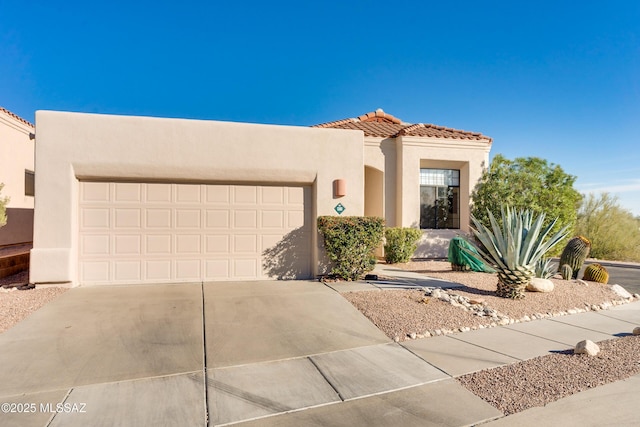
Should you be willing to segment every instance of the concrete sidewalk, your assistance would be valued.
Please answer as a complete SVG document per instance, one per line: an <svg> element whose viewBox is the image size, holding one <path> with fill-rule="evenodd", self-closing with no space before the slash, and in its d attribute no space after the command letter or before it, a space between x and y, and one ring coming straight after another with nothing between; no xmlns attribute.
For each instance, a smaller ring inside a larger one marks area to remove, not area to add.
<svg viewBox="0 0 640 427"><path fill-rule="evenodd" d="M637 402L639 376L595 389L508 417L458 384L454 377L570 348L581 339L601 340L629 332L640 323L640 302L606 310L394 344L334 290L317 282L239 282L184 285L122 286L72 289L0 336L0 401L16 411L0 414L0 425L33 426L202 426L206 425L315 426L433 426L499 425L530 425L540 419L572 426L573 420L562 413L566 407L597 413L592 401L609 402L608 420L620 426L637 419L635 405L617 405L617 401ZM579 425L590 425L583 418Z"/></svg>
<svg viewBox="0 0 640 427"><path fill-rule="evenodd" d="M243 426L294 426L303 425L322 426L326 425L339 426L365 425L378 426L406 425L411 426L438 425L454 426L475 425L507 426L518 425L540 425L540 419L544 425L605 425L628 426L637 425L637 409L635 404L640 397L640 375L570 396L541 408L535 408L506 417L494 408L477 399L455 381L455 377L476 371L491 368L569 349L582 339L601 340L629 334L634 327L640 313L640 301L606 311L585 313L463 333L405 342L400 346L446 375L443 379L398 391L393 391L335 404L239 424ZM404 361L394 360L394 364L404 364Z"/></svg>
<svg viewBox="0 0 640 427"><path fill-rule="evenodd" d="M339 292L347 292L367 290L398 289L442 288L457 288L462 286L461 284L440 279L432 278L420 273L402 270L398 268L378 263L370 274L378 277L378 279L369 279L351 282L340 281L334 282L327 282L326 285Z"/></svg>

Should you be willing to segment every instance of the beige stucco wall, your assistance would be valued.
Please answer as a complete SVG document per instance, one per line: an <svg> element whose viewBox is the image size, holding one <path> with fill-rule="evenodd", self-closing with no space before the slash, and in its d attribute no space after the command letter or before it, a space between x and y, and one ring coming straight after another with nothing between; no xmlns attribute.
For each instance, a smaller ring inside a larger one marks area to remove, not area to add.
<svg viewBox="0 0 640 427"><path fill-rule="evenodd" d="M410 227L419 227L420 215L420 194L419 171L420 167L460 169L460 232L468 232L470 219L470 196L475 185L481 177L484 168L488 166L488 158L491 145L485 142L438 139L425 141L424 138L399 137L398 146L398 166L399 170L397 187L398 193L402 195L402 202L398 204L398 216L401 220L399 226Z"/></svg>
<svg viewBox="0 0 640 427"><path fill-rule="evenodd" d="M384 175L382 171L365 165L364 173L365 181L365 209L364 214L367 216L371 216L384 217Z"/></svg>
<svg viewBox="0 0 640 427"><path fill-rule="evenodd" d="M36 191L38 195L35 212L34 245L31 256L31 281L35 283L52 282L75 282L77 278L78 179L144 181L308 184L312 186L313 219L320 215L335 215L334 206L340 201L346 208L344 215L364 215L363 133L357 131L176 119L168 119L38 111L36 115L37 132L36 157ZM340 178L347 181L347 195L338 199L333 197L333 181ZM318 240L313 240L313 266L318 264Z"/></svg>
<svg viewBox="0 0 640 427"><path fill-rule="evenodd" d="M19 243L31 242L33 233L32 210L34 206L34 196L25 196L25 170L34 171L34 141L29 138L29 134L34 132L34 128L0 110L0 183L4 183L4 187L0 192L0 197L9 197L10 201L7 205L7 225L0 228L0 246Z"/></svg>
<svg viewBox="0 0 640 427"><path fill-rule="evenodd" d="M382 192L381 196L383 205L383 214L387 226L392 227L397 226L398 221L396 216L397 206L400 200L397 190L397 178L396 139L390 138L381 138L365 137L364 158L365 165L382 172ZM380 183L374 180L376 188Z"/></svg>

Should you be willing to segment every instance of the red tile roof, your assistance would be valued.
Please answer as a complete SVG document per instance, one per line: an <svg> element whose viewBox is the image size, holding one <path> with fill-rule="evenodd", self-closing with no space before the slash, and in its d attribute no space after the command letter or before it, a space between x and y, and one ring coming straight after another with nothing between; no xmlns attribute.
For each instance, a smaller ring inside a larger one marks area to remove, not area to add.
<svg viewBox="0 0 640 427"><path fill-rule="evenodd" d="M0 107L0 111L5 113L15 119L33 128L35 127L33 124L26 120L22 118L8 110L2 107Z"/></svg>
<svg viewBox="0 0 640 427"><path fill-rule="evenodd" d="M315 125L311 127L325 128L350 129L362 130L366 136L389 138L394 138L400 136L409 136L439 138L484 141L489 143L493 142L491 138L476 132L472 132L423 123L413 124L403 122L399 119L379 109L374 112L367 113L356 118L351 118Z"/></svg>

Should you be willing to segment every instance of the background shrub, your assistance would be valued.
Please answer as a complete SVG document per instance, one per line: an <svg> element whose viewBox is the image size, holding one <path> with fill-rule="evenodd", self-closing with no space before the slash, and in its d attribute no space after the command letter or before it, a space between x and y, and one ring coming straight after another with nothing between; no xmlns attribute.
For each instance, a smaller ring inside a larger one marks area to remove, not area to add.
<svg viewBox="0 0 640 427"><path fill-rule="evenodd" d="M575 226L578 207L583 196L573 187L576 177L565 172L560 166L538 157L521 157L510 160L498 153L493 159L489 167L483 174L472 194L472 215L484 225L490 229L489 211L500 223L501 219L501 206L509 206L513 209L531 210L538 215L546 214L545 226L557 219L551 233L552 235L568 225L569 231ZM550 250L549 255L558 255L567 240L563 241Z"/></svg>
<svg viewBox="0 0 640 427"><path fill-rule="evenodd" d="M422 233L419 229L411 228L392 227L392 228L385 228L385 238L386 242L384 246L386 263L401 263L408 262L417 248L417 243L422 235Z"/></svg>
<svg viewBox="0 0 640 427"><path fill-rule="evenodd" d="M576 233L587 237L592 243L590 256L598 259L640 262L640 222L634 217L632 213L619 206L617 198L606 193L597 195L589 194L584 200L578 212L578 220L576 226Z"/></svg>
<svg viewBox="0 0 640 427"><path fill-rule="evenodd" d="M9 200L9 198L0 196L0 227L4 226L5 225L7 221L6 212L6 204L8 204ZM5 184L1 183L0 183L0 193L3 188Z"/></svg>
<svg viewBox="0 0 640 427"><path fill-rule="evenodd" d="M325 248L328 256L333 263L331 273L346 280L356 280L374 268L376 263L374 252L382 241L384 226L384 219L377 217L370 217L348 216L344 217L328 216L319 216L318 221L318 228L324 239Z"/></svg>

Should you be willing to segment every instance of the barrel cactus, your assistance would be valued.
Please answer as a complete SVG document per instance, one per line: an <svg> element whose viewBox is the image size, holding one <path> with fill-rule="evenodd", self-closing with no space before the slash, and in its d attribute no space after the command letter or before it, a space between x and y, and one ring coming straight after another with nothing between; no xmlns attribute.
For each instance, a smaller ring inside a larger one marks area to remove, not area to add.
<svg viewBox="0 0 640 427"><path fill-rule="evenodd" d="M566 264L570 266L573 272L572 277L573 279L577 279L578 274L582 266L590 251L591 243L588 239L582 236L576 236L568 241L561 255L559 265L561 266Z"/></svg>
<svg viewBox="0 0 640 427"><path fill-rule="evenodd" d="M609 276L608 272L605 267L599 264L595 263L587 266L583 276L583 280L591 281L606 284L608 283Z"/></svg>
<svg viewBox="0 0 640 427"><path fill-rule="evenodd" d="M545 215L541 214L535 219L532 210L512 210L508 207L501 209L502 221L500 226L490 211L488 212L491 225L490 229L472 216L472 220L475 226L474 233L484 248L476 248L483 260L494 267L498 274L498 283L496 295L507 298L518 299L524 298L524 292L531 279L535 274L535 265L550 249L566 236L567 226L552 236L547 237L558 219L553 221L547 227L543 228Z"/></svg>
<svg viewBox="0 0 640 427"><path fill-rule="evenodd" d="M560 267L559 271L561 275L564 280L569 280L572 278L573 274L573 269L568 264L564 264Z"/></svg>

